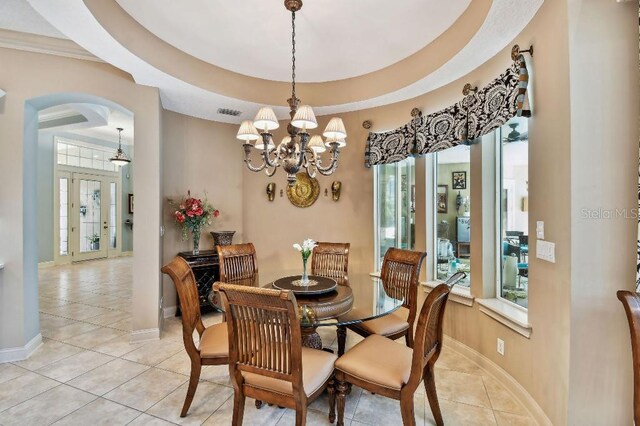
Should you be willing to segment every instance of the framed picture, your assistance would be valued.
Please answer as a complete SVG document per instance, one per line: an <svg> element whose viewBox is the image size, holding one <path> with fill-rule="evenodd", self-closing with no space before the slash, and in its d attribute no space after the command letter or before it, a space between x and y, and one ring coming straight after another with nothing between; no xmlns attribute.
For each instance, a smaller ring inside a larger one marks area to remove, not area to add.
<svg viewBox="0 0 640 426"><path fill-rule="evenodd" d="M436 199L437 205L437 213L448 213L448 185L437 185L437 195Z"/></svg>
<svg viewBox="0 0 640 426"><path fill-rule="evenodd" d="M467 185L466 178L466 171L454 171L456 172L452 172L452 188L455 189L466 189Z"/></svg>
<svg viewBox="0 0 640 426"><path fill-rule="evenodd" d="M128 212L129 214L133 214L134 212L134 194L130 194L132 193L128 194Z"/></svg>

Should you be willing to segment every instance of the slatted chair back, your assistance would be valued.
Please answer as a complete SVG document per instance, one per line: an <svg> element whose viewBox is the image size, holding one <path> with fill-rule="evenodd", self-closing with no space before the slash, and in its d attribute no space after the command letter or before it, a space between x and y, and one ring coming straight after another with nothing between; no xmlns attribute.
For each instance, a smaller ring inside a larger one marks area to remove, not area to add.
<svg viewBox="0 0 640 426"><path fill-rule="evenodd" d="M340 284L348 284L348 263L350 243L336 243L318 242L316 247L313 250L311 267L312 275L316 275L335 279Z"/></svg>
<svg viewBox="0 0 640 426"><path fill-rule="evenodd" d="M183 335L184 344L190 356L198 352L193 340L193 332L196 328L201 336L204 331L205 327L201 319L199 298L197 286L195 278L191 268L183 258L179 257L175 257L172 261L162 267L161 271L169 276L172 280L176 288L180 302L180 307L182 315Z"/></svg>
<svg viewBox="0 0 640 426"><path fill-rule="evenodd" d="M246 285L257 279L258 274L258 270L255 247L251 242L244 244L240 244L216 247L219 259L220 277L220 282L234 283Z"/></svg>
<svg viewBox="0 0 640 426"><path fill-rule="evenodd" d="M229 350L230 374L236 385L243 383L241 372L254 373L292 383L294 395L303 390L302 383L302 355L301 332L297 310L297 304L292 292L221 283L216 286L222 295L229 332Z"/></svg>
<svg viewBox="0 0 640 426"><path fill-rule="evenodd" d="M443 319L446 305L450 292L450 287L446 284L440 284L430 292L421 309L418 319L415 336L411 375L409 381L415 380L416 386L418 385L423 376L423 370L427 363L433 364L438 358L442 348L443 338Z"/></svg>
<svg viewBox="0 0 640 426"><path fill-rule="evenodd" d="M393 248L389 248L385 254L381 272L381 279L386 292L390 296L399 299L404 299L403 306L409 309L409 316L408 321L411 326L416 316L417 298L417 291L420 272L423 261L427 253Z"/></svg>
<svg viewBox="0 0 640 426"><path fill-rule="evenodd" d="M634 416L635 424L640 426L640 296L633 292L621 290L617 292L617 297L623 304L627 317L629 325L631 338L632 355L634 375Z"/></svg>

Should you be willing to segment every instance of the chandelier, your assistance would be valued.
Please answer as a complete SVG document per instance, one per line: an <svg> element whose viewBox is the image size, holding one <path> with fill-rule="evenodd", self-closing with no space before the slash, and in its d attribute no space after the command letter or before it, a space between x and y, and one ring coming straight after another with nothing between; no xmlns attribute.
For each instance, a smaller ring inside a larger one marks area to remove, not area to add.
<svg viewBox="0 0 640 426"><path fill-rule="evenodd" d="M121 134L124 128L117 128L118 134L118 148L115 155L108 160L119 166L122 166L130 163L131 161L124 152L121 147Z"/></svg>
<svg viewBox="0 0 640 426"><path fill-rule="evenodd" d="M324 139L319 135L310 135L307 131L317 128L318 124L311 106L307 105L300 105L300 100L296 96L295 88L296 66L296 39L295 16L302 6L302 0L284 0L285 8L291 12L292 38L292 95L287 101L290 111L291 122L286 126L288 135L275 147L271 131L279 128L279 123L273 110L269 107L260 108L253 122L246 120L242 122L237 134L237 138L243 141L244 155L244 161L250 171L259 172L264 170L268 176L273 176L279 166L287 173L288 186L293 186L296 181L296 174L304 168L310 178L314 178L317 172L328 177L337 169L339 149L346 146L345 139L347 135L342 119L338 117L331 118L323 133ZM260 166L253 166L250 153L254 150L258 151L262 159ZM331 159L325 166L320 154L324 152L329 148Z"/></svg>

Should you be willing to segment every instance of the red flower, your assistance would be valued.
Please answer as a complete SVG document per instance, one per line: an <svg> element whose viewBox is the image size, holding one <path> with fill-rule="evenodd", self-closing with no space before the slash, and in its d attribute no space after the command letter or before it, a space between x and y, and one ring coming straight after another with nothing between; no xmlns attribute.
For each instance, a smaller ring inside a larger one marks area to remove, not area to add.
<svg viewBox="0 0 640 426"><path fill-rule="evenodd" d="M220 213L219 212L218 210L214 210L213 215L214 217L218 217Z"/></svg>
<svg viewBox="0 0 640 426"><path fill-rule="evenodd" d="M174 214L174 216L176 220L178 223L182 223L185 221L185 217L180 211L176 211Z"/></svg>

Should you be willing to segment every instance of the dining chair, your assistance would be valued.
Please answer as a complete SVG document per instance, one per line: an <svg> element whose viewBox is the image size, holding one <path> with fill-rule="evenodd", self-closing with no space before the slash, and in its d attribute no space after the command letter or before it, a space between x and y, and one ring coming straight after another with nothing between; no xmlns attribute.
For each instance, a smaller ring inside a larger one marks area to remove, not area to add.
<svg viewBox="0 0 640 426"><path fill-rule="evenodd" d="M333 381L334 363L337 358L334 354L320 350L302 347L300 322L296 300L292 292L278 290L217 283L215 287L222 295L228 327L230 375L234 390L233 425L241 425L243 420L245 397L250 397L269 403L296 410L296 425L305 425L308 404L322 394L324 390L328 389L330 410L329 419L332 424L335 419L335 394Z"/></svg>
<svg viewBox="0 0 640 426"><path fill-rule="evenodd" d="M423 381L433 416L437 425L444 425L436 391L434 367L442 348L443 332L443 317L450 290L448 284L440 284L431 291L421 309L418 321L413 349L380 335L370 335L337 360L335 364L335 375L337 398L338 426L344 426L345 397L351 384L376 394L399 400L403 425L415 425L414 394L421 381Z"/></svg>
<svg viewBox="0 0 640 426"><path fill-rule="evenodd" d="M640 425L640 296L634 292L619 290L617 294L618 299L622 302L626 313L629 325L631 338L632 356L634 375L634 419L636 425Z"/></svg>
<svg viewBox="0 0 640 426"><path fill-rule="evenodd" d="M229 363L229 350L227 329L224 323L215 324L205 328L201 318L198 291L194 275L188 263L182 257L176 257L160 270L171 278L176 288L179 298L182 315L183 340L186 351L191 361L191 372L187 393L180 416L185 417L193 400L199 381L202 365L223 365ZM199 342L197 347L194 341L194 330L198 330Z"/></svg>
<svg viewBox="0 0 640 426"><path fill-rule="evenodd" d="M417 293L420 270L427 253L393 248L389 248L384 257L380 276L385 291L389 296L403 300L402 306L390 314L371 320L346 326L351 330L364 337L376 334L387 337L394 340L404 336L408 347L413 347L413 328L418 305ZM338 352L340 356L344 353L346 341L346 329L338 329Z"/></svg>
<svg viewBox="0 0 640 426"><path fill-rule="evenodd" d="M247 285L255 285L258 278L258 268L255 248L252 243L221 246L215 246L219 257L220 282L233 283Z"/></svg>
<svg viewBox="0 0 640 426"><path fill-rule="evenodd" d="M348 263L350 243L338 243L318 242L312 253L311 274L335 279L339 285L348 285Z"/></svg>

